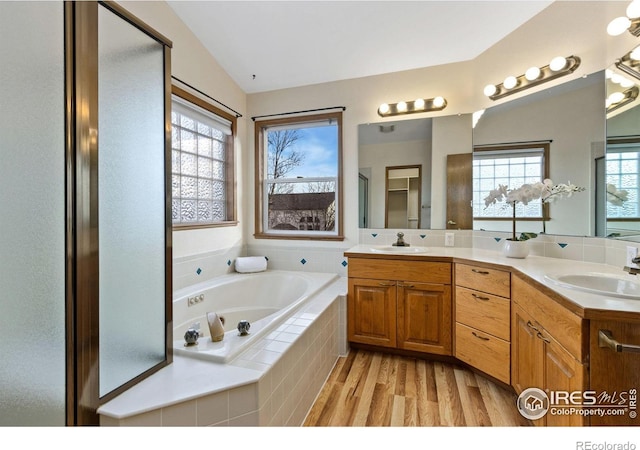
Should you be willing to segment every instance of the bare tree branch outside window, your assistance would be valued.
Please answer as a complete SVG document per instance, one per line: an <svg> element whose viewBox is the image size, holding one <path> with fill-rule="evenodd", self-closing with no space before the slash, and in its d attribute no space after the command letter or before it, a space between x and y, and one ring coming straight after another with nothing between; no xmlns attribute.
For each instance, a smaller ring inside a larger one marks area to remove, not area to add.
<svg viewBox="0 0 640 450"><path fill-rule="evenodd" d="M304 154L299 151L296 146L297 141L302 137L299 129L288 129L286 130L272 131L268 133L268 178L271 179L283 178L288 174L296 167L300 166L304 160ZM269 195L277 193L281 194L290 193L292 188L291 184L272 183L269 189Z"/></svg>

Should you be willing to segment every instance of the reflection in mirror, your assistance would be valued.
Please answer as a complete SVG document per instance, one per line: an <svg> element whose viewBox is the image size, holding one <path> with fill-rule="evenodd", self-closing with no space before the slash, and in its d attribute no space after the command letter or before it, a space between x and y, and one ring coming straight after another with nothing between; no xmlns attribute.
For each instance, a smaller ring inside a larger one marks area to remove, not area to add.
<svg viewBox="0 0 640 450"><path fill-rule="evenodd" d="M421 189L422 183L421 179L422 165L410 165L406 166L398 166L386 167L386 171L385 228L396 228L419 229L421 224L420 220L421 216L420 212L421 204Z"/></svg>
<svg viewBox="0 0 640 450"><path fill-rule="evenodd" d="M518 221L518 232L530 232L563 235L594 236L596 231L595 207L594 203L596 159L604 157L605 117L602 102L604 70L542 91L488 108L478 121L473 131L473 148L495 149L503 147L520 147L519 151L527 151L548 143L548 159L542 164L547 164L548 176L556 183L570 183L586 188L586 192L557 204L550 204L548 212L536 211L537 217ZM474 228L492 231L509 231L512 224L509 219L479 220L480 209L484 208L484 199L495 183L510 180L508 187L514 189L531 180L525 177L529 171L537 171L532 176L543 178L545 173L526 162L530 155L522 155L513 166L495 168L491 179L481 187L480 171L474 171ZM477 168L485 156L474 150L474 160ZM486 169L482 177L489 177ZM506 170L507 176L498 171Z"/></svg>
<svg viewBox="0 0 640 450"><path fill-rule="evenodd" d="M368 180L368 190L369 196L366 207L360 202L360 225L370 228L384 228L388 226L394 228L410 228L407 207L407 200L411 191L411 222L414 228L430 228L432 119L416 119L391 122L358 125L359 151L359 178ZM409 166L420 167L421 177L414 176L409 190L410 178L405 169L399 166ZM360 191L360 198L364 200L364 194Z"/></svg>
<svg viewBox="0 0 640 450"><path fill-rule="evenodd" d="M378 123L362 124L358 126L359 174L359 228L401 228L442 229L446 228L447 201L447 163L449 155L471 155L472 147L471 113L429 118L408 119ZM406 226L396 222L392 223L388 220L389 201L387 171L396 169L400 166L420 167L420 183L411 177L407 194L412 200L408 204L411 210L405 218ZM470 197L466 202L468 208Z"/></svg>
<svg viewBox="0 0 640 450"><path fill-rule="evenodd" d="M630 240L640 240L640 104L638 98L638 86L640 80L620 71L613 65L607 72L607 139L606 160L600 174L606 186L606 195L602 202L603 206L600 210L600 223L606 227L606 236ZM606 218L601 217L606 213Z"/></svg>

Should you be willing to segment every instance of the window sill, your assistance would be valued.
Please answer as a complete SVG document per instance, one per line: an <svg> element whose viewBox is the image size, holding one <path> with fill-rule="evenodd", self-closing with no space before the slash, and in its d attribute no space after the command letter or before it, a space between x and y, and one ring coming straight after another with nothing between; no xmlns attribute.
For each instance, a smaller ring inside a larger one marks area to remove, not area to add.
<svg viewBox="0 0 640 450"><path fill-rule="evenodd" d="M259 233L255 233L253 238L260 239L265 239L288 240L303 240L326 241L344 241L346 237L339 235L332 236L326 235L321 236L305 235L302 234L298 235L287 235L279 234Z"/></svg>
<svg viewBox="0 0 640 450"><path fill-rule="evenodd" d="M199 229L214 228L229 227L236 226L240 223L237 221L223 221L225 222L220 222L208 224L180 224L172 226L173 231L178 231Z"/></svg>

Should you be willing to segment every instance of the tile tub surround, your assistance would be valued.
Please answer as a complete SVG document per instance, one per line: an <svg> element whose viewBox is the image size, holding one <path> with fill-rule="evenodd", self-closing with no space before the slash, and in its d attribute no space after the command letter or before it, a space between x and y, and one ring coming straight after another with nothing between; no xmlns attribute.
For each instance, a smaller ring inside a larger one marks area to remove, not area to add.
<svg viewBox="0 0 640 450"><path fill-rule="evenodd" d="M228 364L218 364L175 355L173 363L99 408L101 426L298 426L302 424L307 413L342 351L339 341L346 340L346 330L339 329L346 321L341 315L346 309L346 279L340 278L317 295L273 332L259 341L250 349Z"/></svg>
<svg viewBox="0 0 640 450"><path fill-rule="evenodd" d="M307 246L297 245L293 242L290 242L285 245L264 245L256 244L247 246L247 256L266 256L268 260L268 269L277 270L334 273L342 277L347 277L347 263L344 253L350 246L328 247L319 246Z"/></svg>
<svg viewBox="0 0 640 450"><path fill-rule="evenodd" d="M173 290L175 291L223 275L234 272L234 262L237 257L246 255L246 249L242 246L238 246L218 250L211 252L176 258L173 259Z"/></svg>

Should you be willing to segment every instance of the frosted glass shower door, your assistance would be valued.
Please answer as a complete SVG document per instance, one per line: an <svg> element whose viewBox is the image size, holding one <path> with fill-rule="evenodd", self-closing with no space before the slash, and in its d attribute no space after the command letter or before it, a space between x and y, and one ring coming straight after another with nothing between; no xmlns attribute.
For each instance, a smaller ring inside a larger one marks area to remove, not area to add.
<svg viewBox="0 0 640 450"><path fill-rule="evenodd" d="M65 425L65 204L64 23L63 2L0 2L0 128L0 356L0 426L48 426Z"/></svg>
<svg viewBox="0 0 640 450"><path fill-rule="evenodd" d="M101 397L165 360L165 159L164 70L163 45L104 7L100 7L98 13L98 95L99 99L98 162L99 270L100 286L99 291L100 393Z"/></svg>

